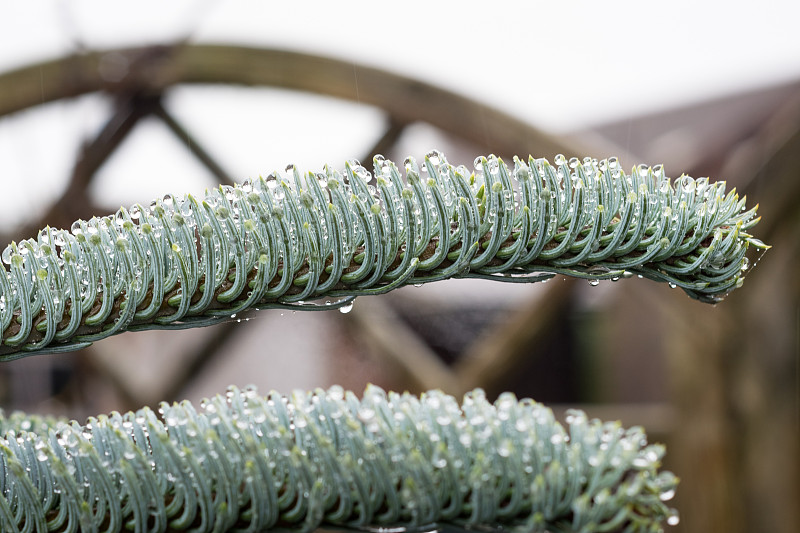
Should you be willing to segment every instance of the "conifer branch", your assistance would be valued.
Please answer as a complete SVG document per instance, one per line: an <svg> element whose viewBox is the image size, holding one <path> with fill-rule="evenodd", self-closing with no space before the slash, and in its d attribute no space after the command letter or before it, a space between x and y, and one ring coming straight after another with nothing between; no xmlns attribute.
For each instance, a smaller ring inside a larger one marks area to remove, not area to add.
<svg viewBox="0 0 800 533"><path fill-rule="evenodd" d="M556 422L550 410L530 400L519 401L507 392L491 405L479 389L464 396L463 404L436 390L418 397L385 392L371 385L361 399L339 387L284 397L274 393L262 398L254 389L229 389L228 394L201 402L199 410L188 402L160 405L161 418L149 409L88 419L86 425L19 415L0 420L4 432L0 442L0 521L6 532L86 532L245 531L254 533L273 530L310 532L323 525L375 531L379 528L431 528L448 524L463 528L490 527L522 532L659 532L663 523L677 524L677 511L668 507L678 481L674 474L658 470L664 447L648 444L641 428L624 429L617 423L601 423L576 410L568 413L566 429Z"/></svg>
<svg viewBox="0 0 800 533"><path fill-rule="evenodd" d="M325 309L348 304L355 296L385 293L401 286L458 277L474 277L513 282L535 282L560 274L594 280L640 276L669 284L704 302L717 302L742 283L748 265L747 250L769 248L748 232L760 219L725 183L683 176L671 181L660 167L638 166L626 175L615 158L605 160L556 158L554 166L544 159L514 160L513 170L495 156L477 158L473 170L449 164L442 153L433 150L420 167L412 157L404 162L405 180L395 164L377 155L372 174L356 161L349 161L342 172L326 167L323 172L302 174L292 165L284 172L209 191L204 197L166 195L147 206L135 205L111 216L75 221L70 231L47 227L34 239L10 244L1 255L7 268L0 269L0 359L11 359L35 353L73 350L122 331L209 325L250 310L274 307Z"/></svg>

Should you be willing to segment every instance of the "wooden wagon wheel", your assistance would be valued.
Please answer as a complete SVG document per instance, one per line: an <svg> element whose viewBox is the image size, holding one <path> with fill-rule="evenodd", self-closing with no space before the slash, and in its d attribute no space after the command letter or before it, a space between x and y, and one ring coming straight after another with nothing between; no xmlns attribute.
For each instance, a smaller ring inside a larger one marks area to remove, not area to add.
<svg viewBox="0 0 800 533"><path fill-rule="evenodd" d="M86 192L93 176L141 119L150 116L160 119L221 184L233 179L164 104L164 96L175 86L189 84L218 84L280 88L334 97L374 106L386 112L388 128L362 155L368 162L374 154L390 150L408 124L424 121L453 136L470 142L483 152L502 155L523 154L551 157L558 153L587 155L592 151L542 132L508 115L467 98L417 80L350 62L290 51L229 46L180 44L82 53L0 74L0 117L49 102L97 92L109 95L114 103L113 112L97 135L84 146L73 168L66 190L42 217L20 235L27 238L45 224L67 228L76 218L87 218L100 210L92 205ZM497 342L482 342L458 369L450 369L434 358L421 342L408 344L419 348L404 351L403 358L389 348L399 339L382 336L378 320L359 321L374 344L405 371L414 389L437 386L455 394L478 385L489 387L502 380L533 339L544 334L569 300L563 296L567 285L550 285L544 297L548 303L532 306L493 336ZM229 323L217 327L216 334L166 395L178 395L185 384L213 358L235 330ZM121 383L116 383L132 408L144 401ZM381 309L372 309L373 318L391 312L380 302Z"/></svg>

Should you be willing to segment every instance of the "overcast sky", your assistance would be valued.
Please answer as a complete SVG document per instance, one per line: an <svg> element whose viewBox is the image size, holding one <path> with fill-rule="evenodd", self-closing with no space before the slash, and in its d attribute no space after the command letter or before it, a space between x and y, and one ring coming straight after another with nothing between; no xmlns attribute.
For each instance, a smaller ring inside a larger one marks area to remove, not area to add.
<svg viewBox="0 0 800 533"><path fill-rule="evenodd" d="M797 28L800 17L800 2L768 0L756 2L682 0L667 2L620 1L542 2L525 1L457 2L405 1L401 3L358 2L180 1L139 1L131 3L73 0L2 3L0 13L0 70L67 52L76 39L93 48L168 41L189 35L197 41L231 42L280 47L328 54L389 69L431 81L510 110L551 130L571 130L624 114L767 84L800 77L800 39Z"/></svg>

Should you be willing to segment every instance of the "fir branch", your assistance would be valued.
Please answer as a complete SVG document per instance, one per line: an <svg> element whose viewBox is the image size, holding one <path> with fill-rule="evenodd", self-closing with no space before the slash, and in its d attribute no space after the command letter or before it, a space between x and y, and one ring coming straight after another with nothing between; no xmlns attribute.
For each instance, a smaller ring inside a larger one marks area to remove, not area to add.
<svg viewBox="0 0 800 533"><path fill-rule="evenodd" d="M505 393L492 405L479 389L465 396L461 407L454 398L435 390L418 397L388 393L370 385L361 400L337 387L284 397L274 393L262 398L254 389L229 389L226 395L203 401L198 412L189 402L160 405L161 419L149 409L88 419L87 425L39 420L21 429L27 419L17 414L12 424L21 424L0 438L0 519L4 531L110 532L221 531L313 530L324 524L355 528L408 527L448 524L460 527L491 526L529 532L657 531L663 523L676 524L678 514L665 503L672 497L678 480L670 472L658 471L664 447L648 444L641 428L624 429L618 424L590 420L580 410L568 413L566 431L545 406Z"/></svg>
<svg viewBox="0 0 800 533"><path fill-rule="evenodd" d="M0 359L12 359L34 353L72 350L125 330L192 327L211 324L249 310L273 307L324 309L348 304L355 296L384 293L402 285L424 283L455 277L475 277L514 282L533 282L561 274L593 280L640 276L677 286L703 302L717 302L743 282L748 248L769 248L747 232L760 220L724 183L682 176L672 182L659 167L638 166L626 175L615 157L604 161L556 158L554 166L544 159L514 160L513 172L497 157L476 158L474 171L449 164L440 152L432 151L421 168L413 158L405 160L405 181L395 163L376 156L374 176L356 161L349 161L342 172L325 167L324 172L302 174L295 169L208 192L204 198L165 196L146 207L137 205L107 217L75 222L70 231L45 228L36 238L9 245L1 257L10 270L0 270ZM324 304L308 303L328 297Z"/></svg>

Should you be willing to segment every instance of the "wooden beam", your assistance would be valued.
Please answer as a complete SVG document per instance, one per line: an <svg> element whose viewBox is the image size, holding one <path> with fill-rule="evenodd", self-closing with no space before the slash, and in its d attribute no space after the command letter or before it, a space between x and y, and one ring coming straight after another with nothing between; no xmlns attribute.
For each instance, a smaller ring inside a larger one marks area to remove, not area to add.
<svg viewBox="0 0 800 533"><path fill-rule="evenodd" d="M466 97L408 77L352 62L291 51L220 45L182 45L109 50L78 54L0 74L0 116L57 100L99 91L112 93L135 90L143 94L159 94L174 84L219 84L276 87L325 95L375 106L386 111L392 119L404 123L425 121L447 132L472 142L485 151L491 151L503 156L533 154L552 158L555 154L607 156L573 141L545 133L523 121Z"/></svg>
<svg viewBox="0 0 800 533"><path fill-rule="evenodd" d="M510 319L495 327L489 329L487 333L478 338L458 359L454 365L453 370L462 389L458 392L463 393L476 387L481 387L491 394L498 392L506 378L519 366L521 359L531 356L531 347L536 345L538 340L546 338L556 320L564 317L564 311L570 302L570 293L574 285L574 279L557 277L548 281L539 297L529 299L518 308L510 311Z"/></svg>
<svg viewBox="0 0 800 533"><path fill-rule="evenodd" d="M357 331L358 338L364 341L370 349L370 353L379 356L400 384L411 392L418 393L432 389L439 389L449 394L458 394L462 389L454 374L440 358L400 319L396 315L390 306L382 298L360 297L348 317L353 329Z"/></svg>

